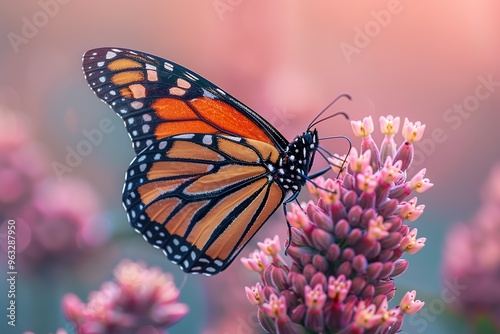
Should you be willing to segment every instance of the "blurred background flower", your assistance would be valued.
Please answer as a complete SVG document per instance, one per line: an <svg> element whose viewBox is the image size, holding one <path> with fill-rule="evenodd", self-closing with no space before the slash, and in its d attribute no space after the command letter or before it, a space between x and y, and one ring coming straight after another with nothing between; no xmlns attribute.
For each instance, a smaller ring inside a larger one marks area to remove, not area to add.
<svg viewBox="0 0 500 334"><path fill-rule="evenodd" d="M128 333L132 334L167 333L165 329L180 321L189 311L188 306L178 302L180 292L175 285L170 275L162 272L159 267L146 268L144 264L123 259L114 270L114 281L103 283L100 290L91 293L87 304L84 304L74 293L65 295L62 305L66 318L74 323L77 333L86 334Z"/></svg>
<svg viewBox="0 0 500 334"><path fill-rule="evenodd" d="M492 322L496 332L500 332L500 186L500 164L496 164L492 170L483 187L482 196L483 203L469 224L461 223L454 226L447 235L443 250L443 263L442 274L445 282L453 282L461 288L455 295L453 305L460 314L471 322L479 333L484 321Z"/></svg>
<svg viewBox="0 0 500 334"><path fill-rule="evenodd" d="M18 259L16 269L26 274L32 271L45 271L53 269L75 265L82 256L90 253L98 246L105 242L107 238L106 220L101 211L100 200L95 190L85 181L75 177L69 177L62 183L50 173L49 156L45 147L32 136L28 120L23 115L0 107L0 122L2 129L0 137L0 181L2 185L0 192L0 218L4 221L10 219L15 220L16 230L16 250ZM5 239L7 224L2 224L1 229L2 235ZM6 243L2 243L2 250L6 251Z"/></svg>

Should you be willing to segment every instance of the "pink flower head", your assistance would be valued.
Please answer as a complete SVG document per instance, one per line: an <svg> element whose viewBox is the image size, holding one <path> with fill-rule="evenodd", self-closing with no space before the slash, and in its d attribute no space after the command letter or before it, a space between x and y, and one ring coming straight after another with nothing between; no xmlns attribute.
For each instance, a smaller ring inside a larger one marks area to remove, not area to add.
<svg viewBox="0 0 500 334"><path fill-rule="evenodd" d="M352 282L351 280L346 279L345 275L340 275L336 278L331 275L328 280L328 294L329 298L335 302L343 302L350 290Z"/></svg>
<svg viewBox="0 0 500 334"><path fill-rule="evenodd" d="M374 124L371 116L367 117L366 117L361 121L351 121L351 126L353 131L355 135L362 138L366 138L369 137L374 130Z"/></svg>
<svg viewBox="0 0 500 334"><path fill-rule="evenodd" d="M314 179L314 184L311 182L306 182L306 186L309 192L312 196L318 196L318 187L323 187L324 185L325 179L321 176L319 177Z"/></svg>
<svg viewBox="0 0 500 334"><path fill-rule="evenodd" d="M425 246L425 244L426 238L424 237L417 239L417 232L418 232L417 228L413 228L410 233L403 238L400 245L400 249L407 252L409 254L414 254L416 253Z"/></svg>
<svg viewBox="0 0 500 334"><path fill-rule="evenodd" d="M324 305L327 298L327 297L321 284L316 284L316 285L313 290L309 285L305 285L305 292L304 290L305 299L305 303L307 307L312 308L319 309L323 308Z"/></svg>
<svg viewBox="0 0 500 334"><path fill-rule="evenodd" d="M92 292L89 296L89 302L85 304L73 294L67 294L63 299L63 311L66 317L76 325L77 332L103 334L107 333L128 331L139 332L147 327L161 332L166 328L171 326L183 318L189 311L187 305L177 302L180 293L175 286L170 275L162 272L158 267L146 268L144 264L133 262L129 260L122 260L115 269L115 282L106 282L102 285L100 290Z"/></svg>
<svg viewBox="0 0 500 334"><path fill-rule="evenodd" d="M422 137L425 130L426 125L425 125L418 121L414 123L409 121L406 117L404 123L402 130L402 134L406 141L406 142L411 143L421 140Z"/></svg>
<svg viewBox="0 0 500 334"><path fill-rule="evenodd" d="M416 206L417 201L417 197L413 198L407 202L402 202L402 207L400 212L400 216L404 219L411 221L414 221L419 218L424 211L425 207L425 205L420 205Z"/></svg>
<svg viewBox="0 0 500 334"><path fill-rule="evenodd" d="M380 129L382 133L386 135L391 136L395 135L399 130L400 122L400 117L395 117L395 118L391 115L386 116L388 117L380 116L379 120L380 124Z"/></svg>
<svg viewBox="0 0 500 334"><path fill-rule="evenodd" d="M392 224L388 223L384 223L384 218L383 216L379 216L375 218L374 218L369 221L368 233L367 234L368 238L374 240L379 240L388 236L389 235L388 231Z"/></svg>
<svg viewBox="0 0 500 334"><path fill-rule="evenodd" d="M369 166L371 159L371 151L369 150L366 151L360 155L358 155L358 151L354 148L352 148L349 157L348 161L349 163L348 165L351 170L356 173L363 173L368 166Z"/></svg>
<svg viewBox="0 0 500 334"><path fill-rule="evenodd" d="M397 162L393 164L393 159L389 156L388 156L383 167L380 171L380 178L384 181L388 183L394 183L400 179L401 177L401 169L402 163L401 161L397 161Z"/></svg>
<svg viewBox="0 0 500 334"><path fill-rule="evenodd" d="M376 313L376 306L373 304L366 306L362 300L358 305L357 311L355 315L355 321L357 325L361 328L369 329L379 324L382 317L382 315Z"/></svg>
<svg viewBox="0 0 500 334"><path fill-rule="evenodd" d="M380 315L382 315L381 316L380 320L382 325L386 328L388 328L398 321L398 319L401 315L400 312L401 314L400 308L396 307L390 310L388 308L388 302L386 298L384 298L377 310L376 313Z"/></svg>
<svg viewBox="0 0 500 334"><path fill-rule="evenodd" d="M247 297L251 303L258 306L258 316L261 324L269 333L396 333L401 329L404 313L398 307L388 310L388 301L393 298L396 290L394 278L403 274L408 267L408 260L401 259L402 254L413 254L425 245L425 238L416 238L417 229L411 230L405 223L416 220L423 213L424 205L417 205L417 198L407 199L413 190L419 191L429 187L429 182L423 178L425 171L421 172L410 181L406 180L406 169L411 165L414 151L411 142L402 143L397 150L394 136L399 126L399 118L388 117L381 120L382 132L386 135L380 149L372 137L373 123L369 117L360 122L352 122L353 131L361 138L361 150L352 149L348 159L349 165L337 179L313 180L318 186L310 188L312 199L302 208L294 204L286 217L292 227L290 242L286 252L292 264L272 259L264 268L254 264L260 274L263 294L256 298L254 290L246 289ZM412 142L420 138L424 127L417 123L411 126L416 132L411 138ZM249 267L252 261L244 260L244 265ZM261 249L271 241L258 245ZM404 133L409 131L408 125Z"/></svg>
<svg viewBox="0 0 500 334"><path fill-rule="evenodd" d="M347 163L347 156L345 155L335 155L332 157L328 157L328 161L334 173L340 176L344 174Z"/></svg>
<svg viewBox="0 0 500 334"><path fill-rule="evenodd" d="M264 297L262 285L259 283L255 284L257 285L250 287L252 288L245 287L246 294L247 298L251 304L256 305L260 305L264 303Z"/></svg>
<svg viewBox="0 0 500 334"><path fill-rule="evenodd" d="M360 173L356 175L359 190L364 191L362 192L370 193L374 192L375 189L377 185L377 180L370 166L369 166L365 169L364 173Z"/></svg>
<svg viewBox="0 0 500 334"><path fill-rule="evenodd" d="M262 304L262 309L271 317L276 318L280 318L286 316L286 300L284 296L279 297L275 294L271 294L269 300L269 302L267 303Z"/></svg>
<svg viewBox="0 0 500 334"><path fill-rule="evenodd" d="M324 189L318 189L319 197L323 199L324 200L326 204L331 204L335 203L339 200L340 196L340 187L339 183L335 180L329 179L327 179L324 184Z"/></svg>
<svg viewBox="0 0 500 334"><path fill-rule="evenodd" d="M296 228L301 228L306 229L309 225L309 220L306 214L302 208L293 202L291 205L291 210L287 212L287 217L286 215L287 220L290 224L292 226Z"/></svg>
<svg viewBox="0 0 500 334"><path fill-rule="evenodd" d="M411 179L410 183L410 187L418 193L422 193L433 187L434 184L429 182L431 181L427 178L424 178L425 172L426 174L426 170L425 168L420 171Z"/></svg>
<svg viewBox="0 0 500 334"><path fill-rule="evenodd" d="M414 290L406 293L402 299L400 303L400 307L402 311L403 312L410 315L414 314L420 310L424 305L425 303L419 300L415 300L416 295L416 291Z"/></svg>
<svg viewBox="0 0 500 334"><path fill-rule="evenodd" d="M250 254L248 258L242 258L240 259L243 264L248 270L253 271L260 273L262 273L266 267L270 262L267 256L263 251L256 250Z"/></svg>
<svg viewBox="0 0 500 334"><path fill-rule="evenodd" d="M258 242L257 244L258 246L264 253L265 254L269 256L275 256L281 251L281 247L279 237L278 235L275 235L273 239L267 238L262 242Z"/></svg>

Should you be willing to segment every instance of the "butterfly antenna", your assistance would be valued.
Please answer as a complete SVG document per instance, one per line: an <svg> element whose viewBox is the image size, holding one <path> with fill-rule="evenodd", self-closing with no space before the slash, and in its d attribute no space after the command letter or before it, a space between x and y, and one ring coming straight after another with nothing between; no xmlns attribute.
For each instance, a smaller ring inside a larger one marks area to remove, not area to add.
<svg viewBox="0 0 500 334"><path fill-rule="evenodd" d="M311 124L310 127L312 127L318 124L331 118L336 117L340 115L344 116L347 119L349 119L349 117L347 113L343 112L338 112L334 114L323 118Z"/></svg>
<svg viewBox="0 0 500 334"><path fill-rule="evenodd" d="M324 108L311 122L307 128L308 129L309 129L316 124L319 117L325 112L335 103L340 99L342 98L346 98L350 100L352 100L351 96L347 94L342 94L337 97ZM340 114L343 114L347 119L349 118L347 114L345 113L338 113L335 115ZM333 117L336 115L331 116Z"/></svg>

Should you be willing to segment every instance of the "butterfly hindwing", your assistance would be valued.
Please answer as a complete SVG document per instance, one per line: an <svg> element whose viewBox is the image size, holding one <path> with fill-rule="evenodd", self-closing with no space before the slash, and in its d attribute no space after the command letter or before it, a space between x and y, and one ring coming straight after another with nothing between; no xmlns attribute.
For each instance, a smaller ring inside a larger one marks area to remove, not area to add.
<svg viewBox="0 0 500 334"><path fill-rule="evenodd" d="M198 272L208 274L215 274L227 267L244 246L283 201L284 191L269 177L270 171L264 166L276 164L279 153L270 145L243 138L204 134L185 134L166 138L153 144L137 156L129 168L123 194L123 200L133 226L154 246L163 250L170 260L178 264L187 272Z"/></svg>
<svg viewBox="0 0 500 334"><path fill-rule="evenodd" d="M133 142L134 148L137 154L157 140L171 136L184 133L196 133L223 134L259 140L283 149L287 147L287 141L273 126L249 108L207 80L179 65L161 58L137 51L114 48L100 48L87 51L83 57L83 67L88 83L97 96L110 106L124 121L128 132Z"/></svg>

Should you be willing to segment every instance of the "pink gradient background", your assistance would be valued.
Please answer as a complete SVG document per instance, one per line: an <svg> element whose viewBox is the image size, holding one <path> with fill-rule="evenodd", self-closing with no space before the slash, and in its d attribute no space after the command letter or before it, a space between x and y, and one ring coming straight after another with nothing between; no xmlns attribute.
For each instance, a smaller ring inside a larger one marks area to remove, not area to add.
<svg viewBox="0 0 500 334"><path fill-rule="evenodd" d="M83 138L82 129L95 129L103 118L111 119L115 128L71 174L85 179L96 188L116 230L128 237L112 241L118 246L108 253L95 258L96 266L86 265L84 278L74 272L63 278L65 291L79 291L83 297L109 275L109 267L99 263L100 259L141 258L175 272L179 285L185 276L130 230L120 201L124 173L134 153L120 119L91 93L81 72L81 56L87 49L103 46L115 46L140 50L161 56L188 67L216 84L267 118L290 139L302 132L317 113L340 93L349 93L354 101L341 101L331 109L346 111L354 121L370 114L377 120L380 115L394 114L427 124L425 139L440 128L446 137L444 142L435 144L432 152L420 156L419 166L428 168L427 175L436 186L418 199L420 204L427 204L426 211L417 223L419 234L428 238L426 249L410 258L410 268L398 281L402 290L417 288L423 300L439 295L441 249L446 229L455 222L469 220L478 206L480 188L490 169L500 158L498 123L500 103L500 86L454 129L444 118L446 111L473 94L481 76L500 83L500 3L494 0L475 1L399 1L400 13L391 16L390 22L371 38L369 44L347 60L340 47L343 42L353 45L357 30L375 22L372 12L386 9L390 1L349 2L249 1L194 1L190 2L158 1L127 2L114 0L69 1L60 5L57 13L16 53L8 38L10 31L20 35L24 16L30 20L42 8L37 1L26 2L6 0L0 6L0 106L6 106L27 116L36 138L49 147L52 159L64 163L67 145L74 148ZM180 300L195 306L188 317L170 332L180 333L186 330L230 333L232 328L241 328L241 319L248 323L254 309L246 304L243 287L257 282L257 277L232 269L218 278L188 277ZM281 212L277 214L250 244L276 232L286 238L286 230ZM349 123L339 118L320 125L321 135L351 134ZM30 329L46 332L64 326L60 317L33 324ZM18 303L43 308L47 296L38 298L36 286L32 293ZM426 332L446 332L446 324L437 320L428 324ZM215 9L216 3L225 3L231 9L221 14ZM334 152L341 146L338 140L323 144ZM32 284L30 277L24 277L25 285ZM242 254L246 255L254 248L250 245ZM286 118L275 110L286 111ZM230 314L236 308L241 314Z"/></svg>

